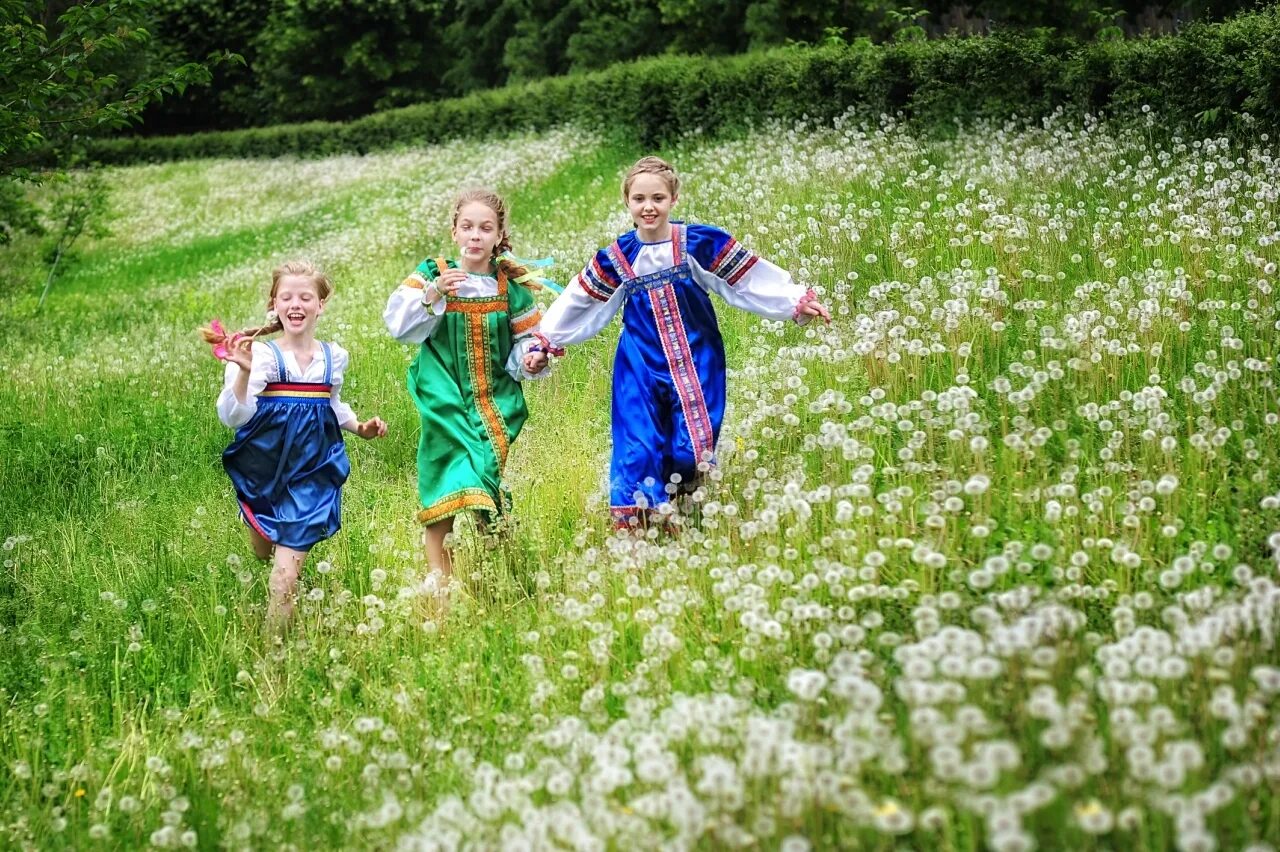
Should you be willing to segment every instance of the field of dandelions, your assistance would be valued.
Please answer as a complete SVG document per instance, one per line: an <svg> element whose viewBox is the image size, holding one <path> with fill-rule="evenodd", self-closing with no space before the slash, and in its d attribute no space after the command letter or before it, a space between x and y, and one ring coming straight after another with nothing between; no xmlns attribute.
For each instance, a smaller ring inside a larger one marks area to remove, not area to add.
<svg viewBox="0 0 1280 852"><path fill-rule="evenodd" d="M1280 841L1280 435L1277 393L1280 173L1274 142L1243 145L1070 120L972 129L944 142L852 118L827 126L771 127L732 141L691 138L667 150L687 181L677 213L724 227L822 293L835 321L796 329L721 308L731 364L730 401L717 466L676 536L615 537L605 516L609 375L617 327L556 363L554 376L526 388L532 415L509 465L518 521L496 550L462 525L459 593L444 619L423 608L414 465L417 419L402 383L412 351L388 338L379 318L386 296L420 259L447 250L448 200L461 185L488 182L510 197L518 253L553 257L562 282L627 224L616 184L636 152L576 130L359 157L178 163L111 170L110 234L90 239L39 313L40 245L27 240L6 251L0 310L0 844L10 848L776 849L1275 849ZM262 638L267 570L252 560L218 456L230 437L213 412L222 372L194 331L214 315L235 326L259 322L271 266L298 255L324 263L338 288L319 329L353 353L344 393L362 417L381 415L392 429L384 442L353 441L342 533L315 550L303 577L298 627L283 647Z"/></svg>

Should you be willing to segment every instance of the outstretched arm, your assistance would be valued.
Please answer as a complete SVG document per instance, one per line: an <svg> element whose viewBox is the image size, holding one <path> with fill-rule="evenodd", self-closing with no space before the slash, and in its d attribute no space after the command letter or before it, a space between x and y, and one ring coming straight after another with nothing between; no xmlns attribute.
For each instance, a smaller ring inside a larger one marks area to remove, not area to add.
<svg viewBox="0 0 1280 852"><path fill-rule="evenodd" d="M387 429L386 425L380 418L376 417L361 422L352 407L341 400L341 390L344 384L345 372L349 363L349 353L342 347L332 343L333 367L331 378L330 404L338 421L340 428L366 439L385 436Z"/></svg>
<svg viewBox="0 0 1280 852"><path fill-rule="evenodd" d="M588 340L604 329L620 309L625 299L625 288L615 284L601 271L598 260L588 265L569 285L542 317L540 332L546 339L548 348L557 349Z"/></svg>
<svg viewBox="0 0 1280 852"><path fill-rule="evenodd" d="M802 325L817 315L829 321L829 313L812 290L796 283L789 272L760 257L723 232L717 232L719 246L714 253L704 252L703 258L691 257L690 264L694 277L704 289L718 294L729 304L766 318L781 321L792 319Z"/></svg>
<svg viewBox="0 0 1280 852"><path fill-rule="evenodd" d="M383 437L387 434L387 424L377 416L365 421L352 421L341 428L352 433L366 440Z"/></svg>

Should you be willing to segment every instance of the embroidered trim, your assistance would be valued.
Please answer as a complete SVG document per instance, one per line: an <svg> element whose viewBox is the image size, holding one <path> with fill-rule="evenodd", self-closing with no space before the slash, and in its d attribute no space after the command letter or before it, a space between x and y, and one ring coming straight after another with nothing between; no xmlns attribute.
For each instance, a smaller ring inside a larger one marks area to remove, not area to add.
<svg viewBox="0 0 1280 852"><path fill-rule="evenodd" d="M331 395L331 385L327 383L297 383L273 382L267 384L262 392L258 393L258 398L272 398L329 399Z"/></svg>
<svg viewBox="0 0 1280 852"><path fill-rule="evenodd" d="M692 277L688 264L682 262L680 265L663 269L627 280L625 284L629 295L635 295L666 286L674 280L683 278L688 279Z"/></svg>
<svg viewBox="0 0 1280 852"><path fill-rule="evenodd" d="M415 272L408 277L402 282L402 286L409 287L415 289L424 289L427 283L424 278Z"/></svg>
<svg viewBox="0 0 1280 852"><path fill-rule="evenodd" d="M489 357L489 324L485 317L471 314L468 318L469 360L474 398L489 436L491 446L496 457L499 474L503 471L509 450L509 442L503 418L493 399L492 379L490 373L491 365Z"/></svg>
<svg viewBox="0 0 1280 852"><path fill-rule="evenodd" d="M619 241L615 240L606 251L618 274L622 281L627 281L636 277L631 265L627 259Z"/></svg>
<svg viewBox="0 0 1280 852"><path fill-rule="evenodd" d="M507 305L505 299L489 298L473 300L446 297L446 312L474 315L482 315L507 311Z"/></svg>
<svg viewBox="0 0 1280 852"><path fill-rule="evenodd" d="M498 509L492 497L481 489L464 489L444 497L416 514L420 523L429 524L470 509L484 508L497 513Z"/></svg>
<svg viewBox="0 0 1280 852"><path fill-rule="evenodd" d="M298 391L265 391L259 394L259 398L280 399L294 398L295 399L331 399L331 392L327 390L314 392Z"/></svg>
<svg viewBox="0 0 1280 852"><path fill-rule="evenodd" d="M579 284L588 295L598 301L607 302L616 290L619 282L608 274L601 263L597 254L578 276Z"/></svg>
<svg viewBox="0 0 1280 852"><path fill-rule="evenodd" d="M665 288L649 290L651 306L668 365L685 417L694 452L695 462L701 462L714 451L713 431L702 388L677 302L674 288L668 284Z"/></svg>
<svg viewBox="0 0 1280 852"><path fill-rule="evenodd" d="M534 347L533 351L542 351L560 358L566 353L564 348L554 347L546 336L539 332L534 332L533 335L539 342L539 346Z"/></svg>
<svg viewBox="0 0 1280 852"><path fill-rule="evenodd" d="M808 288L806 292L797 303L793 313L792 318L795 322L800 323L804 317L808 316L801 313L801 309L806 305L819 300L818 293L812 288Z"/></svg>
<svg viewBox="0 0 1280 852"><path fill-rule="evenodd" d="M327 383L303 383L274 382L266 384L263 391L280 391L311 392L321 387L326 393L331 389L331 385Z"/></svg>
<svg viewBox="0 0 1280 852"><path fill-rule="evenodd" d="M712 263L711 273L724 280L731 286L736 285L741 279L754 265L760 258L731 237Z"/></svg>
<svg viewBox="0 0 1280 852"><path fill-rule="evenodd" d="M511 320L510 323L513 334L520 335L537 326L541 319L541 313L539 308L535 305L532 309L524 314Z"/></svg>
<svg viewBox="0 0 1280 852"><path fill-rule="evenodd" d="M608 301L610 295L598 289L592 283L590 278L584 273L580 273L576 279L579 285L588 296L597 301L604 302Z"/></svg>
<svg viewBox="0 0 1280 852"><path fill-rule="evenodd" d="M445 296L446 301L445 312L460 313L473 315L505 312L509 312L506 272L498 269L496 276L497 293L493 296L471 297Z"/></svg>

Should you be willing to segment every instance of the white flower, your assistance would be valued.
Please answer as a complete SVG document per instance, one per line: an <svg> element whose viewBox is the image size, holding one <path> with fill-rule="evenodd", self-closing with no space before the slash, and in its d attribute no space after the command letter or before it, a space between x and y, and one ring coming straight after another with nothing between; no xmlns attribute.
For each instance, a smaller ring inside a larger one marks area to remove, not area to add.
<svg viewBox="0 0 1280 852"><path fill-rule="evenodd" d="M787 675L787 688L802 701L815 701L826 686L828 681L827 675L820 671L804 669L794 669Z"/></svg>

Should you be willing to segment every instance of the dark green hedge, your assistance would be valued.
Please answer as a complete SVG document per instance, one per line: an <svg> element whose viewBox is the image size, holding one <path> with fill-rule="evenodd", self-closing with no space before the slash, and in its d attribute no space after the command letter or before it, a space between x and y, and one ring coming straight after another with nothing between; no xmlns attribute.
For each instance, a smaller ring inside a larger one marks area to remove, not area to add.
<svg viewBox="0 0 1280 852"><path fill-rule="evenodd" d="M90 153L101 161L115 163L206 157L242 157L362 152L478 134L493 135L575 122L628 137L645 146L659 144L700 126L706 133L732 130L771 117L828 119L854 107L870 115L900 112L926 129L979 118L1038 117L1057 109L1126 116L1149 104L1164 126L1194 126L1204 131L1241 130L1243 112L1253 117L1245 132L1280 128L1280 8L1215 24L1198 24L1170 37L1083 43L1044 33L1004 33L986 37L786 49L725 58L667 57L617 65L600 72L555 78L382 112L346 123L317 122L173 137L131 137L94 141Z"/></svg>

